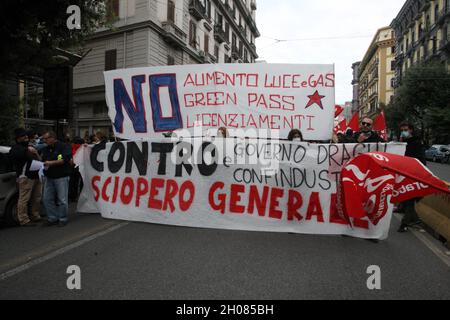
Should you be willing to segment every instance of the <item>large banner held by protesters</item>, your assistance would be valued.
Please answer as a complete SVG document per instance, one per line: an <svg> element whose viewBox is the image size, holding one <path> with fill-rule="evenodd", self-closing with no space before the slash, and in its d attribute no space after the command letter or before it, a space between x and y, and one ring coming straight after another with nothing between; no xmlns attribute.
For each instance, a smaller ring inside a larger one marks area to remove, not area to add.
<svg viewBox="0 0 450 320"><path fill-rule="evenodd" d="M312 141L331 140L335 110L335 77L333 65L304 65L262 64L212 64L154 67L116 70L105 72L106 98L116 137L127 139L145 139L160 136L154 134L175 131L178 136L204 136L206 129L217 133L217 128L224 127L231 131L245 130L245 134L231 134L235 136L258 137L264 136L261 131L285 138L292 129L301 129L305 140Z"/></svg>
<svg viewBox="0 0 450 320"><path fill-rule="evenodd" d="M94 213L99 212L106 218L180 226L250 231L286 232L310 234L339 235L343 234L362 238L383 239L387 238L393 207L389 202L387 213L374 225L369 218L350 218L341 216L337 209L337 187L343 166L359 154L374 151L387 152L402 155L405 151L405 144L308 144L292 142L249 139L209 139L194 138L179 140L161 138L142 141L127 141L84 147L80 149L75 158L84 180L84 188L78 203L78 212Z"/></svg>

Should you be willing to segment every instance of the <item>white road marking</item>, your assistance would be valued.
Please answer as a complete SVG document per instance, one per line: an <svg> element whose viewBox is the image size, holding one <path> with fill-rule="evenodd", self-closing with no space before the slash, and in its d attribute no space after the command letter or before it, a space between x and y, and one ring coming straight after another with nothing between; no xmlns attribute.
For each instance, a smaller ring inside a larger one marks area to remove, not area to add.
<svg viewBox="0 0 450 320"><path fill-rule="evenodd" d="M98 238L113 232L117 230L130 224L129 222L125 222L114 226L109 228L105 230L94 234L86 238L76 242L68 245L50 253L29 262L24 264L4 273L0 274L0 281L4 280L18 274L31 268L37 265L47 261L65 253L81 246Z"/></svg>
<svg viewBox="0 0 450 320"><path fill-rule="evenodd" d="M422 229L420 230L416 230L413 228L408 228L408 232L409 231L424 244L428 248L442 261L450 268L450 258L444 250L445 250L444 246L442 244L442 248L434 242L434 238L433 238L427 233ZM400 221L401 221L401 216L397 214L393 215Z"/></svg>

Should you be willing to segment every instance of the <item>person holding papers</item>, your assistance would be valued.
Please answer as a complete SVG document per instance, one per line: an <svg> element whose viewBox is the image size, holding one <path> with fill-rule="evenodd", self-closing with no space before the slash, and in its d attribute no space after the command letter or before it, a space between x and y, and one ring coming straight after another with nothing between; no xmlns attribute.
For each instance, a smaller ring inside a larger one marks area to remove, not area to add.
<svg viewBox="0 0 450 320"><path fill-rule="evenodd" d="M35 223L41 221L40 212L40 204L42 192L42 186L39 177L39 169L35 170L39 163L41 163L35 160L41 160L37 150L29 144L29 139L27 133L23 128L15 129L16 144L10 149L10 155L12 160L15 165L19 192L19 196L17 208L17 213L18 221L21 226L35 226ZM31 218L28 213L28 204L31 203Z"/></svg>

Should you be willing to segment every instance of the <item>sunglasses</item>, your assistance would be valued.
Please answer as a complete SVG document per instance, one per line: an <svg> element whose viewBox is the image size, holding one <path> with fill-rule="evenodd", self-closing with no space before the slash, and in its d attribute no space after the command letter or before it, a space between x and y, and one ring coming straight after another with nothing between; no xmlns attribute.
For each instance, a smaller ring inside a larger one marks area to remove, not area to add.
<svg viewBox="0 0 450 320"><path fill-rule="evenodd" d="M362 126L368 126L369 127L373 125L371 123L363 122L362 121Z"/></svg>

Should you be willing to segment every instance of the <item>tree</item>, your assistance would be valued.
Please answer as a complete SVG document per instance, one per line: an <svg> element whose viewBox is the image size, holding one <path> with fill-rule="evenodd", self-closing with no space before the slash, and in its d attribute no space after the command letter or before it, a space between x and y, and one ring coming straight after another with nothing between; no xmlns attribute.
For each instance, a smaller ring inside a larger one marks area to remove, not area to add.
<svg viewBox="0 0 450 320"><path fill-rule="evenodd" d="M107 0L54 0L50 2L31 0L1 0L0 5L0 37L2 41L0 48L0 75L4 77L19 77L23 75L40 75L43 67L49 66L54 58L56 48L79 47L85 38L97 28L105 23ZM77 5L81 10L81 29L68 30L67 19L71 16L66 12L69 5Z"/></svg>
<svg viewBox="0 0 450 320"><path fill-rule="evenodd" d="M10 96L6 94L6 86L4 83L0 83L0 106L1 110L0 117L0 146L12 145L14 141L13 133L15 128L18 127L19 121L19 116L18 109L19 101L17 101Z"/></svg>
<svg viewBox="0 0 450 320"><path fill-rule="evenodd" d="M401 86L397 90L393 102L389 105L386 112L387 120L387 124L390 129L399 134L399 124L404 121L412 123L421 132L422 138L429 142L450 144L450 74L444 64L437 62L430 62L415 66L409 69L403 78Z"/></svg>

